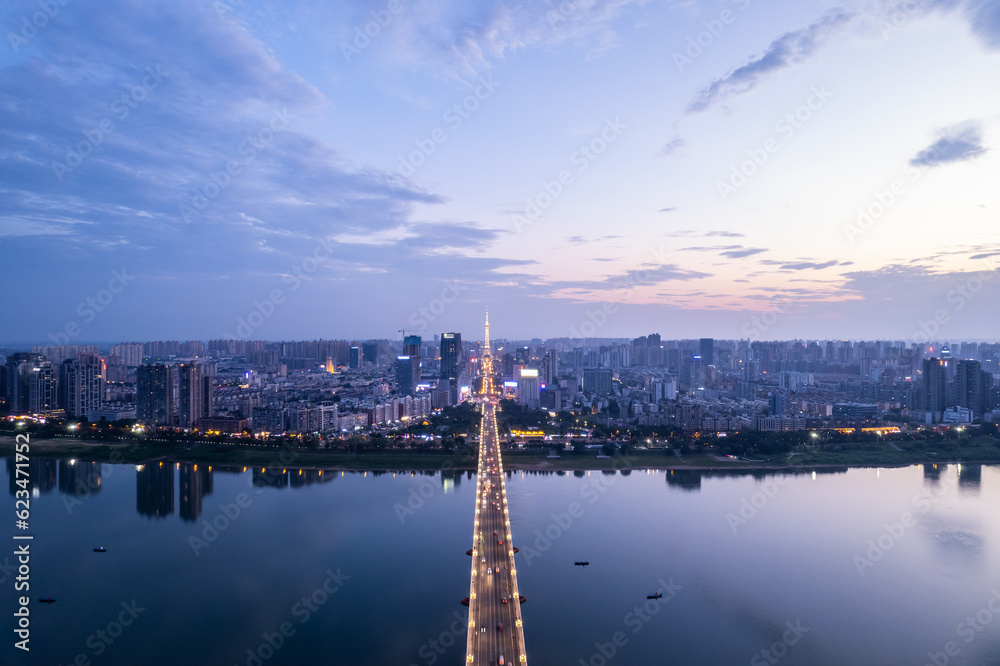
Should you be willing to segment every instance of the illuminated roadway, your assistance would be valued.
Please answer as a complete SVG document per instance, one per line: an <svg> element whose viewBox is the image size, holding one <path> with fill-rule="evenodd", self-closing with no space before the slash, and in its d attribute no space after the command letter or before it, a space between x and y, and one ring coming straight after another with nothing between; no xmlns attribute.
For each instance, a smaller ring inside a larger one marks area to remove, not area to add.
<svg viewBox="0 0 1000 666"><path fill-rule="evenodd" d="M496 401L493 385L494 374L492 360L488 353L482 358L483 395L480 399L482 410L472 565L469 604L469 627L467 645L467 664L498 664L502 655L504 664L526 664L520 606L520 593L517 582L499 439L496 424Z"/></svg>

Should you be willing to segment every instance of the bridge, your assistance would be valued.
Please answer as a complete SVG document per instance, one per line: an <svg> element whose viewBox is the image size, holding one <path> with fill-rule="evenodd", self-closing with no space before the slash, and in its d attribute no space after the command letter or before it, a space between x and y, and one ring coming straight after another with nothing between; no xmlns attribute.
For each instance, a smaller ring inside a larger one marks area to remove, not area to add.
<svg viewBox="0 0 1000 666"><path fill-rule="evenodd" d="M495 371L489 343L489 325L487 312L486 337L481 365L482 389L479 399L482 409L475 517L474 525L469 603L469 622L466 663L471 664L526 664L520 605L524 600L518 587L506 494L502 459L496 421L497 394L494 385Z"/></svg>

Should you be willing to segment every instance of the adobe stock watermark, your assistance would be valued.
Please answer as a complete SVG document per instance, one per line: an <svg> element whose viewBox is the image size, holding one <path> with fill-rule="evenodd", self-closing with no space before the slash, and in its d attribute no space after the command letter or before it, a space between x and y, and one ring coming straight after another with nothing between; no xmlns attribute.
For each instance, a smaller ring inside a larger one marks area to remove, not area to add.
<svg viewBox="0 0 1000 666"><path fill-rule="evenodd" d="M210 519L202 519L200 536L192 534L188 538L188 542L195 557L199 557L202 551L208 548L217 541L221 534L228 530L246 511L254 503L254 497L245 492L239 492L231 503L219 503L217 513ZM272 471L264 471L265 482L281 475L277 470L287 468L298 458L299 453L287 448L277 456L277 460L269 464L263 469ZM259 495L265 490L266 484L253 487L254 495Z"/></svg>
<svg viewBox="0 0 1000 666"><path fill-rule="evenodd" d="M92 658L101 657L115 642L124 632L127 627L131 626L146 609L138 606L134 598L130 603L122 601L120 605L122 609L107 625L88 636L85 642L86 647L90 648L91 652L81 652L77 654L71 663L75 666L90 666Z"/></svg>
<svg viewBox="0 0 1000 666"><path fill-rule="evenodd" d="M454 619L446 630L442 631L438 636L427 641L418 650L417 655L423 659L426 666L433 666L451 647L457 643L461 644L467 636L467 619L456 611L452 613ZM412 662L409 666L419 666Z"/></svg>
<svg viewBox="0 0 1000 666"><path fill-rule="evenodd" d="M661 578L658 582L659 586L656 592L657 598L648 600L641 606L637 605L623 617L623 623L631 632L633 636L641 632L646 625L683 589L681 585L674 583L672 577L665 580ZM595 642L595 652L586 660L582 658L578 660L579 666L605 666L629 643L630 637L625 631L615 631L606 642Z"/></svg>
<svg viewBox="0 0 1000 666"><path fill-rule="evenodd" d="M994 588L990 591L991 595L982 608L975 613L966 617L957 624L955 631L958 636L964 639L965 644L971 644L979 634L986 630L1000 614L1000 590ZM961 653L962 649L957 641L948 641L941 652L929 652L925 666L947 666L953 658L958 657Z"/></svg>
<svg viewBox="0 0 1000 666"><path fill-rule="evenodd" d="M448 471L455 469L458 465L473 462L476 456L466 455L461 456L457 461L448 460L441 468L440 473L433 476L421 476L418 482L410 487L406 500L395 503L393 509L401 525L405 524L407 518L414 515L426 505L427 501L441 491L441 485L432 481Z"/></svg>
<svg viewBox="0 0 1000 666"><path fill-rule="evenodd" d="M121 469L120 465L125 462L125 456L122 449L116 447L109 455L107 465L101 465L101 474L100 479L93 477L76 477L72 492L60 494L68 515L72 515L76 508L92 497L100 487L102 483L115 474L115 470ZM126 452L136 452L139 448L140 444L139 440L134 440L123 450Z"/></svg>
<svg viewBox="0 0 1000 666"><path fill-rule="evenodd" d="M347 62L351 62L352 58L358 55L372 43L390 24L395 16L402 12L403 8L401 0L389 0L384 9L374 10L369 12L371 19L367 21L361 26L356 26L354 31L353 40L349 43L344 41L340 42L340 49Z"/></svg>
<svg viewBox="0 0 1000 666"><path fill-rule="evenodd" d="M123 292L128 285L135 279L134 275L129 275L124 267L120 270L112 270L111 275L106 287L99 290L93 295L80 302L75 310L77 315L82 319L83 324L89 324L114 301L117 295ZM47 335L52 342L58 345L70 344L71 339L79 336L82 331L81 324L75 319L71 319L63 326L62 330L55 333L49 332Z"/></svg>
<svg viewBox="0 0 1000 666"><path fill-rule="evenodd" d="M776 641L768 648L762 650L751 658L750 662L751 666L761 666L777 664L779 660L788 654L790 647L796 645L810 629L802 625L801 620L788 621L784 624L787 628L783 633L781 639Z"/></svg>
<svg viewBox="0 0 1000 666"><path fill-rule="evenodd" d="M575 182L576 174L581 174L588 170L593 163L606 153L610 145L617 141L627 127L618 117L606 120L601 130L588 142L579 146L569 157L570 166L575 168L560 170L552 180L542 180L540 190L533 196L527 198L523 209L511 216L511 224L516 232L520 232L527 226L533 223Z"/></svg>
<svg viewBox="0 0 1000 666"><path fill-rule="evenodd" d="M924 0L903 0L899 2L891 2L884 12L878 15L877 26L881 33L883 39L888 39L891 34L901 29L915 17L918 11L929 8L931 3Z"/></svg>
<svg viewBox="0 0 1000 666"><path fill-rule="evenodd" d="M59 182L81 165L101 144L117 130L114 120L109 116L105 116L91 128L82 130L83 139L74 146L68 147L63 161L53 161L51 166L55 175ZM112 101L109 108L118 120L124 121L139 104L148 99L149 93L159 87L166 75L160 64L153 66L147 66L145 70L147 73L138 85L133 86L128 93L124 94Z"/></svg>
<svg viewBox="0 0 1000 666"><path fill-rule="evenodd" d="M717 180L716 187L723 202L747 184L782 146L781 142L789 140L813 118L815 113L825 105L833 95L824 85L811 87L809 95L803 103L780 119L774 126L781 138L769 137L759 147L746 150L747 159L732 168L727 181Z"/></svg>
<svg viewBox="0 0 1000 666"><path fill-rule="evenodd" d="M246 136L236 147L236 157L226 161L224 168L209 173L208 178L191 196L189 204L183 202L179 204L179 213L184 223L190 223L198 213L202 212L226 189L230 186L234 178L242 173L245 167L274 142L276 135L286 130L294 116L288 112L287 107L273 112L266 125Z"/></svg>
<svg viewBox="0 0 1000 666"><path fill-rule="evenodd" d="M758 489L748 497L741 498L739 510L735 513L727 513L725 517L728 524L734 535L738 533L739 528L747 525L778 493L781 487L787 486L788 480L784 475L777 475L773 477L768 477L760 484Z"/></svg>
<svg viewBox="0 0 1000 666"><path fill-rule="evenodd" d="M220 21L224 21L235 8L243 5L243 0L215 0L212 5Z"/></svg>
<svg viewBox="0 0 1000 666"><path fill-rule="evenodd" d="M868 547L863 555L855 555L853 561L860 576L864 577L866 569L874 567L877 562L881 561L890 550L901 540L908 530L917 524L916 516L907 510L901 514L899 520L891 523L883 524L884 531L874 539L869 539L867 543ZM946 484L938 488L923 489L911 498L911 504L921 514L926 514L951 489Z"/></svg>
<svg viewBox="0 0 1000 666"><path fill-rule="evenodd" d="M252 308L245 317L239 316L236 321L236 334L225 332L223 338L228 339L248 340L277 310L288 299L285 290L275 287L263 299L252 301ZM318 239L311 253L299 262L293 263L288 273L282 275L281 283L289 285L289 292L297 291L306 280L324 263L332 256L336 243L331 236Z"/></svg>
<svg viewBox="0 0 1000 666"><path fill-rule="evenodd" d="M965 141L965 136L961 128L952 128L930 147L920 152L919 157L912 160L904 167L900 176L894 179L884 187L876 188L868 202L857 208L855 220L842 226L848 242L855 243L859 237L863 236L893 208L913 187L930 168L958 142Z"/></svg>
<svg viewBox="0 0 1000 666"><path fill-rule="evenodd" d="M20 29L17 34L13 31L8 31L7 36L8 41L14 53L18 53L20 48L36 37L41 29L45 28L59 13L62 7L68 4L70 0L38 0L37 5L41 10L23 16L20 25Z"/></svg>
<svg viewBox="0 0 1000 666"><path fill-rule="evenodd" d="M290 608L290 618L282 622L271 632L266 631L261 634L263 642L256 647L246 649L245 666L261 666L275 655L297 631L294 619L301 625L306 624L343 586L346 581L350 580L350 576L341 573L339 566L336 571L329 569L325 571L326 576L322 583L311 593L304 596Z"/></svg>
<svg viewBox="0 0 1000 666"><path fill-rule="evenodd" d="M656 248L650 248L648 259L637 268L629 271L615 279L615 291L618 295L616 300L603 301L596 309L588 309L585 313L586 319L579 324L570 326L568 335L572 338L587 338L594 337L598 331L606 325L612 316L618 313L620 306L631 298L636 287L644 284L648 284L653 280L655 271L668 263L668 257L662 245Z"/></svg>
<svg viewBox="0 0 1000 666"><path fill-rule="evenodd" d="M430 325L445 313L449 305L455 303L461 293L468 290L452 280L446 280L440 294L425 305L420 307L409 316L408 321L412 329L416 331L426 331Z"/></svg>
<svg viewBox="0 0 1000 666"><path fill-rule="evenodd" d="M792 300L783 294L774 300L774 309L754 314L742 327L741 332L742 336L752 341L761 339L764 334L779 321L780 317L788 313L792 304Z"/></svg>
<svg viewBox="0 0 1000 666"><path fill-rule="evenodd" d="M442 115L442 119L452 131L459 129L465 121L469 119L474 112L480 108L481 103L489 99L501 83L494 81L491 73L486 77L479 77L478 82L472 93L450 106ZM403 177L410 177L418 167L423 166L439 147L448 141L449 137L448 129L441 127L436 127L424 138L414 140L415 149L406 155L400 155L396 171Z"/></svg>
<svg viewBox="0 0 1000 666"><path fill-rule="evenodd" d="M568 504L565 512L551 514L552 522L543 529L535 529L535 539L532 544L524 546L521 551L524 555L524 562L526 566L531 566L532 560L539 558L549 550L585 513L585 506L579 502L574 501ZM609 476L602 474L599 476L589 477L581 487L579 493L580 497L588 504L594 504L600 499L616 481L617 476ZM616 463L622 462L624 467L628 466L628 462L620 452L616 452L616 462L612 466L617 469Z"/></svg>
<svg viewBox="0 0 1000 666"><path fill-rule="evenodd" d="M673 51L672 58L678 72L682 73L685 67L691 65L722 36L728 26L732 25L736 21L737 15L733 10L727 8L720 11L716 17L701 22L705 29L700 31L695 35L688 37L686 47L682 51ZM751 0L731 0L741 11L745 11L751 4Z"/></svg>
<svg viewBox="0 0 1000 666"><path fill-rule="evenodd" d="M961 279L946 295L946 302L951 305L951 309L939 308L935 310L933 316L927 319L923 319L918 322L918 329L911 334L910 340L915 343L928 343L951 321L954 314L963 310L979 293L990 282L995 278L998 267L994 265L997 261L993 259L986 259L989 267L981 270L969 277Z"/></svg>

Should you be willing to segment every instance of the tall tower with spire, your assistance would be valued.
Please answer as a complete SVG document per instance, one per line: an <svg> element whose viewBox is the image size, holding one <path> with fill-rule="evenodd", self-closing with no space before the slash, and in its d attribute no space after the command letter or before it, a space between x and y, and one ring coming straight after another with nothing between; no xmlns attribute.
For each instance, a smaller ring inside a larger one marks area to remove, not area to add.
<svg viewBox="0 0 1000 666"><path fill-rule="evenodd" d="M490 338L489 331L490 327L488 315L488 306L486 310L485 335L484 352L484 356L491 356Z"/></svg>

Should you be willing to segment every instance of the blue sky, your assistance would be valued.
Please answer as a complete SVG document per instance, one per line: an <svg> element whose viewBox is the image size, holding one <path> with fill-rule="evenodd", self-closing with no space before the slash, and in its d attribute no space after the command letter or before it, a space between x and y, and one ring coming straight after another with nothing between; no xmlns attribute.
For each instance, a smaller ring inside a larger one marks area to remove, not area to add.
<svg viewBox="0 0 1000 666"><path fill-rule="evenodd" d="M1000 248L997 134L1000 106L1000 3L975 0L825 3L736 1L380 2L17 2L0 1L0 266L0 340L272 339L396 337L401 328L426 335L453 329L477 338L488 305L495 337L629 336L658 332L666 337L855 338L996 338Z"/></svg>

